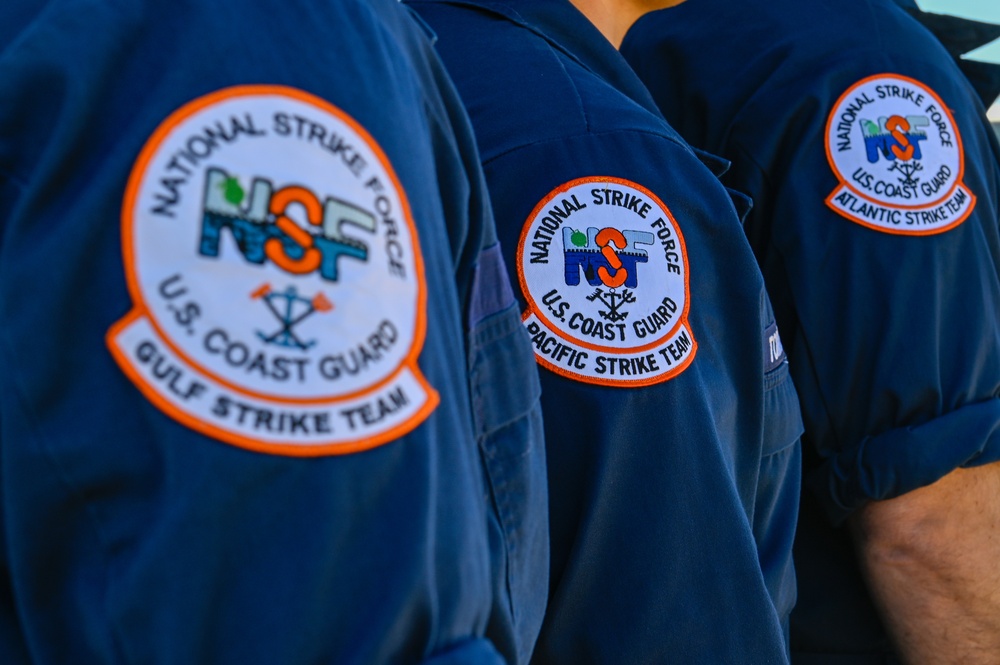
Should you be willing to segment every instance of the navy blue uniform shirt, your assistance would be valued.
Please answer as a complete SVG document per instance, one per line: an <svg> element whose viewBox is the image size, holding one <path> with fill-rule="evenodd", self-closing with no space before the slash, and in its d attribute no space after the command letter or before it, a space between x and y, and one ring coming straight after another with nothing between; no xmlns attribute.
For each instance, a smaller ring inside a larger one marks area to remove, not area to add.
<svg viewBox="0 0 1000 665"><path fill-rule="evenodd" d="M100 1L5 2L0 9L0 355L0 663L121 663L203 664L500 663L515 656L513 586L539 589L518 597L520 612L544 603L548 558L544 467L537 372L501 258L469 121L422 28L407 9L390 0L339 0L333 3Z"/></svg>
<svg viewBox="0 0 1000 665"><path fill-rule="evenodd" d="M866 501L891 498L933 482L956 468L1000 460L1000 329L1000 240L997 227L1000 180L997 145L977 95L943 47L905 11L889 0L835 0L828 2L698 0L643 18L627 36L621 50L649 87L667 118L691 143L733 160L726 182L750 194L756 203L745 226L771 294L803 410L807 485L796 543L799 601L792 618L792 660L803 663L879 663L890 657L886 638L856 567L842 521Z"/></svg>
<svg viewBox="0 0 1000 665"><path fill-rule="evenodd" d="M800 416L762 283L731 199L716 177L663 121L646 91L613 47L581 13L565 0L477 2L417 2L412 3L439 36L437 46L472 117L508 267L519 275L524 319L542 369L552 540L551 597L533 663L780 663L786 660L781 621L795 599L790 548L797 504Z"/></svg>

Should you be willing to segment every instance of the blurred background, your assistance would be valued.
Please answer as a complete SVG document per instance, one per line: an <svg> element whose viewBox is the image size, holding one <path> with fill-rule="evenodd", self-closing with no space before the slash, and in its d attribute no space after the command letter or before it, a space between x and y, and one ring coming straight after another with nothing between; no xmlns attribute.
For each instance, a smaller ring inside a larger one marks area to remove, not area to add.
<svg viewBox="0 0 1000 665"><path fill-rule="evenodd" d="M946 14L988 23L1000 24L1000 0L917 0L917 4L924 11L942 14ZM967 53L964 57L969 59L1000 64L1000 39ZM989 116L995 129L1000 137L1000 103L995 102L989 110Z"/></svg>

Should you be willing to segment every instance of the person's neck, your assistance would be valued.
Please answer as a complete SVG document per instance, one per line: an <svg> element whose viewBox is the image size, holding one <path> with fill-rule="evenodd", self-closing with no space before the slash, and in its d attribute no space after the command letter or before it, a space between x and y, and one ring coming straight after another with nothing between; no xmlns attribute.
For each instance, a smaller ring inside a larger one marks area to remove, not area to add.
<svg viewBox="0 0 1000 665"><path fill-rule="evenodd" d="M620 48L625 35L634 22L638 20L647 10L631 0L569 0L572 4L592 22L597 28L612 44L616 49Z"/></svg>

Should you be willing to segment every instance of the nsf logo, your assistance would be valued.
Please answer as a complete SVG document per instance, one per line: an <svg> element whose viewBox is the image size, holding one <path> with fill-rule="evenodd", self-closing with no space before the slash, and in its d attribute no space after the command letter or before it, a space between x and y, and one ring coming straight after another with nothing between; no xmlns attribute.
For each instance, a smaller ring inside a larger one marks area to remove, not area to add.
<svg viewBox="0 0 1000 665"><path fill-rule="evenodd" d="M199 253L207 257L219 257L222 233L227 230L237 241L238 249L245 260L258 265L269 260L288 273L299 275L318 272L325 280L338 282L340 258L364 262L368 260L368 246L362 238L372 236L376 230L376 216L366 209L328 195L323 200L308 188L298 185L288 185L276 190L269 179L261 177L253 178L249 196L236 177L219 168L209 167L206 178ZM297 207L304 217L305 227L299 225L290 215Z"/></svg>

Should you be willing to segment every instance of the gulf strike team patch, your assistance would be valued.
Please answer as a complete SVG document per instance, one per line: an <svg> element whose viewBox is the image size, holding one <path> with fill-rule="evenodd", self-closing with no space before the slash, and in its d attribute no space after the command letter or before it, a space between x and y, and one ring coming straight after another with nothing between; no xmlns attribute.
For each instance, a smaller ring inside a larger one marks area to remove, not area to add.
<svg viewBox="0 0 1000 665"><path fill-rule="evenodd" d="M520 284L528 304L523 321L533 341L536 360L548 369L574 380L610 386L631 387L660 383L682 372L694 359L697 346L687 321L689 303L688 266L683 236L669 210L652 192L629 180L606 177L589 177L568 182L548 194L531 213L523 229L518 248L517 261Z"/></svg>
<svg viewBox="0 0 1000 665"><path fill-rule="evenodd" d="M303 456L344 453L370 448L403 435L425 419L439 400L416 366L425 333L425 286L422 260L407 198L385 154L364 128L337 107L307 93L281 86L240 86L219 91L186 104L163 122L146 144L133 169L122 210L123 251L133 310L108 332L108 345L123 371L156 406L186 426L232 444L264 452Z"/></svg>
<svg viewBox="0 0 1000 665"><path fill-rule="evenodd" d="M828 118L825 141L828 162L841 183L826 200L827 205L843 216L865 226L884 232L909 235L924 235L940 233L956 226L966 219L975 206L976 198L963 183L964 159L961 137L949 110L935 92L918 81L897 74L880 74L860 81L849 88L836 103Z"/></svg>

